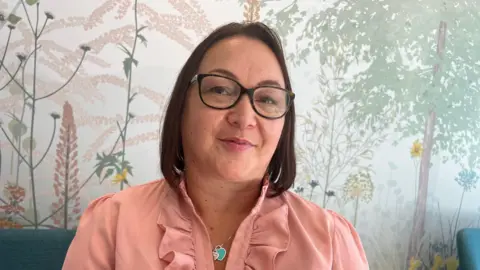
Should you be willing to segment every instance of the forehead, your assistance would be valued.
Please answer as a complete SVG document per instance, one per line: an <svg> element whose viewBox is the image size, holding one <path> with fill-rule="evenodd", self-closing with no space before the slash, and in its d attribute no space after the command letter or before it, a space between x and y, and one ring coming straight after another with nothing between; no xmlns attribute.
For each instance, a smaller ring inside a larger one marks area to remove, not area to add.
<svg viewBox="0 0 480 270"><path fill-rule="evenodd" d="M211 73L212 70L219 69L223 69L228 71L235 75L238 80L247 87L252 87L261 81L270 80L277 81L280 86L284 87L285 85L280 65L273 51L265 44L258 40L240 36L241 37L234 37L223 40L217 43L207 51L199 67L199 73Z"/></svg>

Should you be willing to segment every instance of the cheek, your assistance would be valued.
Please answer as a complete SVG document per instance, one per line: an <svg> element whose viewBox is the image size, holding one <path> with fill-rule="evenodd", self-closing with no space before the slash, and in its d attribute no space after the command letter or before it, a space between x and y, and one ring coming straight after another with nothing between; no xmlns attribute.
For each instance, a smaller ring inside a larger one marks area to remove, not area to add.
<svg viewBox="0 0 480 270"><path fill-rule="evenodd" d="M212 140L212 135L216 129L217 123L221 117L218 114L218 112L208 108L201 104L195 100L196 96L191 96L185 111L183 127L183 134L190 137L185 139L188 139L197 143L202 141L201 145L209 144L207 143Z"/></svg>
<svg viewBox="0 0 480 270"><path fill-rule="evenodd" d="M282 133L284 123L283 119L282 121L273 121L264 123L263 128L263 134L266 145L267 146L269 150L273 151L275 150L277 146Z"/></svg>

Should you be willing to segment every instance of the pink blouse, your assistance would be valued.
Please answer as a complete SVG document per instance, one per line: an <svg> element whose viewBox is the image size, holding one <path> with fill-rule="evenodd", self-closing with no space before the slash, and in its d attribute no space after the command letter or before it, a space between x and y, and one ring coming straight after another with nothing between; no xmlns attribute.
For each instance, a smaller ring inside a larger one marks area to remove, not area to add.
<svg viewBox="0 0 480 270"><path fill-rule="evenodd" d="M134 269L149 270L206 270L214 269L211 246L208 235L187 194L183 182L180 186L180 192L176 192L170 188L166 181L160 180L129 188L119 193L106 195L92 202L85 211L80 221L76 235L70 246L62 270L130 270ZM234 237L231 248L228 253L226 270L241 270L245 269L272 270L312 269L317 270L365 270L369 268L361 242L357 233L350 223L336 213L324 209L290 192L286 192L274 198L265 197L268 186L267 180L259 199L249 215L240 225Z"/></svg>

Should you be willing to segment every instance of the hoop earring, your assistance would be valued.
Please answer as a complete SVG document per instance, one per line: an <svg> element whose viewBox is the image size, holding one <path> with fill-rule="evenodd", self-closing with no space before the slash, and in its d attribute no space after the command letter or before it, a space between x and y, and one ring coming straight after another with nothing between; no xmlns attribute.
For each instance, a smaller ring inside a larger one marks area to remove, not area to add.
<svg viewBox="0 0 480 270"><path fill-rule="evenodd" d="M280 167L280 169L277 175L276 176L275 180L272 181L272 183L276 184L279 180L280 176L282 172L282 167ZM273 179L272 178L272 173L269 173L268 176L269 176L269 180Z"/></svg>

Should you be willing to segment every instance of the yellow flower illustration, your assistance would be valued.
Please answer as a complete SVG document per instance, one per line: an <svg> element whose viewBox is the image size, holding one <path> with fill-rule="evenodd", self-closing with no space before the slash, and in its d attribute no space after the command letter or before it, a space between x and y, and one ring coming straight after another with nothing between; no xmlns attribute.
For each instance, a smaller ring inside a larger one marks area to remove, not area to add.
<svg viewBox="0 0 480 270"><path fill-rule="evenodd" d="M111 181L115 184L121 183L122 181L127 182L127 177L128 171L127 169L123 169L122 173L120 173L116 174L113 180Z"/></svg>
<svg viewBox="0 0 480 270"><path fill-rule="evenodd" d="M414 158L421 157L421 156L423 152L423 146L418 139L416 140L415 140L410 150L411 157Z"/></svg>
<svg viewBox="0 0 480 270"><path fill-rule="evenodd" d="M457 260L455 256L451 256L445 260L445 265L447 270L455 270L457 269L459 265L459 261Z"/></svg>
<svg viewBox="0 0 480 270"><path fill-rule="evenodd" d="M440 255L436 255L434 258L434 260L433 265L431 269L434 270L439 270L442 266L443 264L443 260L441 256Z"/></svg>
<svg viewBox="0 0 480 270"><path fill-rule="evenodd" d="M416 259L413 256L410 260L409 266L408 270L417 270L422 264L420 260Z"/></svg>

